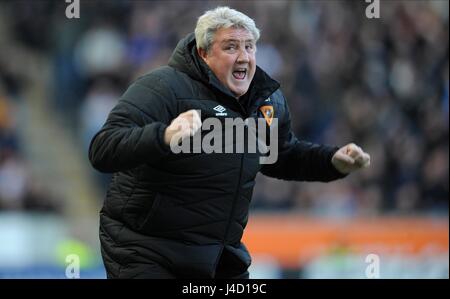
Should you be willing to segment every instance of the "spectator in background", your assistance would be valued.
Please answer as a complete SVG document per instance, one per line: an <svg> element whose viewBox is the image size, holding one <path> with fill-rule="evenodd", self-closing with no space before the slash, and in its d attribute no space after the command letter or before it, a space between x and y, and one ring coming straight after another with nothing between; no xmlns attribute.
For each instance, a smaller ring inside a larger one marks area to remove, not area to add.
<svg viewBox="0 0 450 299"><path fill-rule="evenodd" d="M53 200L49 193L40 184L36 178L32 176L25 159L22 156L19 139L17 135L16 108L0 80L0 210L11 211L34 211L38 210L54 212L59 211L59 206Z"/></svg>

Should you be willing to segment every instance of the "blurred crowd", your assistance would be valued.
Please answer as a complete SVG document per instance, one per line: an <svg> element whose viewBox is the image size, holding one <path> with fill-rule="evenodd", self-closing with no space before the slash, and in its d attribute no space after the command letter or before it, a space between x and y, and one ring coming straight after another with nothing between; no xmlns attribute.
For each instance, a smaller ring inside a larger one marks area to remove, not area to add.
<svg viewBox="0 0 450 299"><path fill-rule="evenodd" d="M367 4L363 1L136 1L81 1L80 19L67 19L65 15L66 2L49 0L33 1L18 1L0 2L0 11L4 20L0 26L0 32L7 31L11 40L2 41L0 48L0 209L8 206L12 195L26 203L33 189L27 176L26 164L15 131L20 122L14 119L14 106L26 81L27 66L16 60L16 51L11 50L12 45L47 57L53 74L49 79L50 99L54 112L65 116L66 125L72 129L85 153L94 133L101 127L109 112L132 80L158 66L165 65L179 39L193 30L198 16L206 10L223 4L242 11L254 19L262 33L257 52L257 64L281 83L291 110L294 131L300 139L341 146L354 141L372 156L372 167L331 184L280 181L258 176L252 205L254 209L287 211L294 210L332 216L375 215L382 213L427 213L448 214L448 126L449 61L448 56L448 1L381 1L380 19L368 19L365 14ZM100 179L98 184L104 186L105 179Z"/></svg>
<svg viewBox="0 0 450 299"><path fill-rule="evenodd" d="M60 207L52 198L53 195L43 187L42 182L31 172L18 132L20 121L18 114L18 107L20 100L20 84L17 78L12 74L5 71L3 63L4 55L0 59L0 211L4 210L15 211L29 211L58 212Z"/></svg>

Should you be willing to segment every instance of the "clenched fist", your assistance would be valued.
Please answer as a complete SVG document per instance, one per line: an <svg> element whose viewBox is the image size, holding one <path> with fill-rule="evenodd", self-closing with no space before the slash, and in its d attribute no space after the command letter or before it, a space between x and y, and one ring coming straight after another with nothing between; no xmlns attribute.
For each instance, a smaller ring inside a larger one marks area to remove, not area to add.
<svg viewBox="0 0 450 299"><path fill-rule="evenodd" d="M182 113L176 118L172 121L170 125L166 128L164 136L164 142L168 145L179 144L182 140L186 138L194 135L201 127L202 123L199 112L196 110L189 110Z"/></svg>
<svg viewBox="0 0 450 299"><path fill-rule="evenodd" d="M345 174L351 173L355 170L368 167L370 164L370 155L366 153L358 146L352 143L340 148L332 157L332 163L337 170L342 173Z"/></svg>

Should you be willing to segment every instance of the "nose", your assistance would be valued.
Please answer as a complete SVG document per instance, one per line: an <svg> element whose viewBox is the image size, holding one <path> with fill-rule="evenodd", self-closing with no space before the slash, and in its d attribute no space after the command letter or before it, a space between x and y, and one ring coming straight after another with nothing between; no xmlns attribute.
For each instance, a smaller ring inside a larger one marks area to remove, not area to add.
<svg viewBox="0 0 450 299"><path fill-rule="evenodd" d="M241 50L240 49L239 54L237 58L237 63L248 63L249 61L249 55L245 49L245 48Z"/></svg>

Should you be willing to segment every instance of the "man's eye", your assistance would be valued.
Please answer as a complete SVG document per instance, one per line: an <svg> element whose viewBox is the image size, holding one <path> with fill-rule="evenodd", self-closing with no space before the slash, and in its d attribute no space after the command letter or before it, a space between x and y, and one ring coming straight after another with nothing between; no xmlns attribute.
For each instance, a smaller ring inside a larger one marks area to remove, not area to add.
<svg viewBox="0 0 450 299"><path fill-rule="evenodd" d="M253 50L254 48L254 46L250 44L251 45L246 45L246 49L249 50Z"/></svg>

